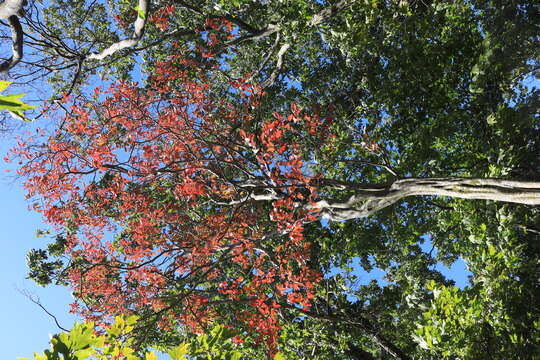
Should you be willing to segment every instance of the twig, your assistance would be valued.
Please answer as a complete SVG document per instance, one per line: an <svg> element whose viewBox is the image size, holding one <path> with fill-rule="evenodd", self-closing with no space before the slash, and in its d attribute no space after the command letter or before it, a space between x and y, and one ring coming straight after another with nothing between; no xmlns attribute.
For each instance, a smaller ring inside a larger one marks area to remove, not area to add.
<svg viewBox="0 0 540 360"><path fill-rule="evenodd" d="M33 303L40 307L43 311L53 319L57 327L63 331L68 332L69 330L60 325L60 324L56 316L46 309L46 307L42 304L41 303L39 297L36 296L29 293L28 291L15 288L21 294L26 297Z"/></svg>

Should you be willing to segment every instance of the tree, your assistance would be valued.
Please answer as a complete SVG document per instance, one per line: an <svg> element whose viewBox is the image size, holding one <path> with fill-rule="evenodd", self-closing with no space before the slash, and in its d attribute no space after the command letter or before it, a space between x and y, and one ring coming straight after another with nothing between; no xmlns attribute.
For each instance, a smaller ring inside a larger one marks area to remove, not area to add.
<svg viewBox="0 0 540 360"><path fill-rule="evenodd" d="M537 93L518 81L528 76L534 53L530 4L512 3L498 9L494 4L454 2L431 5L409 2L337 3L316 12L304 10L298 22L284 22L251 32L235 18L211 15L212 8L183 5L179 11L205 18L210 30L194 42L168 44L168 52L152 52L144 85L122 82L73 103L53 135L24 143L16 152L24 161L21 171L37 210L42 212L58 233L49 256L65 251L67 262L48 262L46 251L31 255L35 277L46 283L53 275L72 286L79 301L78 310L96 321L124 309L139 314L145 325L137 335L144 344L173 344L179 324L198 331L214 320L249 334L248 342L267 344L271 354L281 346L290 358L367 358L377 356L438 358L458 353L473 358L490 347L494 359L534 353L536 308L523 312L537 291L537 207L539 201ZM259 60L237 51L229 61L217 55L228 39L251 50L270 44L263 37L275 35L276 65L251 76ZM352 285L352 274L324 279L333 267L345 267L356 257L365 270L375 267L385 270L389 284ZM458 257L467 259L474 277L470 289L458 290L433 267L439 261L450 263ZM248 17L256 19L277 4L254 4ZM517 52L509 43L509 37L519 37L527 45ZM420 247L427 237L438 250L436 256ZM519 31L505 27L508 19L524 25ZM235 37L235 25L252 35ZM465 326L451 317L458 313ZM293 78L301 85L289 86ZM479 309L487 314L477 318Z"/></svg>

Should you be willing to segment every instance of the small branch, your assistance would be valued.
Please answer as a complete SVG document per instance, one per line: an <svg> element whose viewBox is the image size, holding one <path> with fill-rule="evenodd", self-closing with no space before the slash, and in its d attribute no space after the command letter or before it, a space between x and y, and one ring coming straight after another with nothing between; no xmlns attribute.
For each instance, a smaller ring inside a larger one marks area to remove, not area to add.
<svg viewBox="0 0 540 360"><path fill-rule="evenodd" d="M250 33L256 33L260 31L260 30L254 27L242 20L236 17L228 15L210 14L205 13L201 8L197 7L186 2L182 0L174 0L174 2L187 9L195 13L207 18L213 18L217 19L222 18L228 20L236 25L240 28Z"/></svg>
<svg viewBox="0 0 540 360"><path fill-rule="evenodd" d="M408 360L411 358L406 354L392 342L381 335L374 325L367 319L361 316L355 316L355 320L327 314L323 314L316 312L307 310L285 303L278 303L281 307L300 312L302 314L310 317L335 323L341 323L353 326L359 329L369 335L375 343L396 359L401 360Z"/></svg>
<svg viewBox="0 0 540 360"><path fill-rule="evenodd" d="M68 96L71 95L72 92L75 87L75 86L79 80L83 66L84 59L82 57L77 63L77 67L74 74L70 87L64 96Z"/></svg>
<svg viewBox="0 0 540 360"><path fill-rule="evenodd" d="M257 40L263 38L280 31L280 27L274 24L270 24L263 29L258 31L232 40L224 43L224 44L217 53L219 54L227 48L236 45L240 44L246 41Z"/></svg>
<svg viewBox="0 0 540 360"><path fill-rule="evenodd" d="M59 329L63 331L68 332L69 330L61 326L58 320L55 315L48 311L45 306L41 304L39 297L35 296L34 296L27 291L16 288L16 290L28 299L33 303L38 306L48 315L53 319L56 325Z"/></svg>
<svg viewBox="0 0 540 360"><path fill-rule="evenodd" d="M537 229L533 227L529 226L522 225L518 224L520 225L515 225L519 228L527 232L528 232L540 235L540 229Z"/></svg>
<svg viewBox="0 0 540 360"><path fill-rule="evenodd" d="M278 31L276 37L276 38L273 44L270 49L269 49L267 54L263 60L260 64L256 73L260 73L269 61L278 45L280 41L281 37L280 33ZM249 77L248 81L251 81L255 75L255 72Z"/></svg>

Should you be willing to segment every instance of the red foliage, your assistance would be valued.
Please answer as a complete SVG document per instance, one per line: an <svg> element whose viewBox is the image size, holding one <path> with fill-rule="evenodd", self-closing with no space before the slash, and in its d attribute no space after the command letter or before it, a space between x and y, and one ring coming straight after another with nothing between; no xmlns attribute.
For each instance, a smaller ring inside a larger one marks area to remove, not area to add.
<svg viewBox="0 0 540 360"><path fill-rule="evenodd" d="M280 326L278 319L281 302L309 308L314 286L322 275L307 266L310 245L303 236L303 227L317 215L299 205L314 201L316 190L309 182L317 175L308 173L297 138L315 135L321 143L327 138L331 121L292 105L290 114L275 113L266 120L256 122L253 109L258 108L264 95L260 88L241 79L232 82L227 92L218 96L211 88L212 71L200 71L197 62L182 57L180 49L177 55L156 65L156 70L145 89L131 83L119 83L104 91L97 89L94 101L70 104L70 112L61 121L62 125L49 138L22 143L12 152L24 162L18 173L26 178L27 195L36 199L36 209L60 232L64 232L69 243L65 253L73 260L67 275L79 303L73 307L89 318L99 319L120 312L149 310L159 316L159 325L165 328L181 323L198 330L210 320L239 321L254 330L259 338L274 349ZM221 311L226 305L234 309L232 315Z"/></svg>

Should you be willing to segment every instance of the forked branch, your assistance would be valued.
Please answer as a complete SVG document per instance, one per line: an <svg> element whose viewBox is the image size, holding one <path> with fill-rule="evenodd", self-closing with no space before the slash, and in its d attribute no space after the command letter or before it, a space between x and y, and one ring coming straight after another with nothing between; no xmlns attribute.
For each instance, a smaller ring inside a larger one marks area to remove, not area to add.
<svg viewBox="0 0 540 360"><path fill-rule="evenodd" d="M117 52L126 48L132 47L137 45L141 39L144 33L144 30L149 12L150 5L149 0L138 0L137 14L138 12L137 18L134 24L134 31L131 38L121 40L111 45L102 51L97 53L92 53L85 58L95 60L101 60Z"/></svg>

